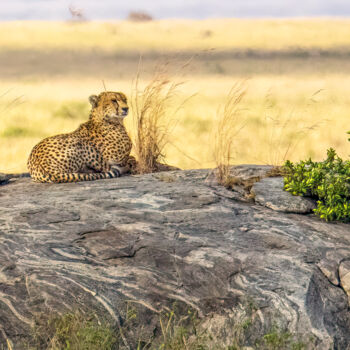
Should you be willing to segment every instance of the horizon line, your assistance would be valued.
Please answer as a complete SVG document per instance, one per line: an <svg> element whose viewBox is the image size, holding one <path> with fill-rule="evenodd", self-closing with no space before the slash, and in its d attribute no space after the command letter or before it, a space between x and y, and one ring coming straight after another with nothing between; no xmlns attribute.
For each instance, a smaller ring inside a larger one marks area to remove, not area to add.
<svg viewBox="0 0 350 350"><path fill-rule="evenodd" d="M146 21L133 21L127 18L107 18L101 19L85 18L81 20L72 19L71 17L64 19L44 19L40 18L16 19L1 19L0 17L0 22L77 22L75 23L84 22L91 22L128 21L138 23L142 23L158 21L176 20L191 21L221 20L311 20L315 19L332 20L345 20L350 19L350 14L346 15L313 15L301 16L297 15L293 16L234 16L229 17L221 16L199 18L193 17L172 17L152 18L152 20Z"/></svg>

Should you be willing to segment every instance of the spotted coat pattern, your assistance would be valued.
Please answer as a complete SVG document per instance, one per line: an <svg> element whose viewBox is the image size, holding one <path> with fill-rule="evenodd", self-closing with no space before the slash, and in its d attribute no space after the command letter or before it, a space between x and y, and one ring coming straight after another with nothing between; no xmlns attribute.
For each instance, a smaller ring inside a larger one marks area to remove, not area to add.
<svg viewBox="0 0 350 350"><path fill-rule="evenodd" d="M57 135L43 140L33 148L28 160L28 168L32 178L36 182L67 182L86 181L117 177L129 170L128 164L132 143L123 124L123 119L128 113L127 97L121 92L102 92L99 96L93 95L89 99L92 106L89 120L81 125L74 131L70 133Z"/></svg>

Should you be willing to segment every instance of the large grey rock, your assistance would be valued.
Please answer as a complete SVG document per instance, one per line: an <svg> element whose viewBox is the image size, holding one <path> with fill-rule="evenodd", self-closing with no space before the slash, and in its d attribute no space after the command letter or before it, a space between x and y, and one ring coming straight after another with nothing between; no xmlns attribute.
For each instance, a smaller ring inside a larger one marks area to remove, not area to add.
<svg viewBox="0 0 350 350"><path fill-rule="evenodd" d="M350 261L348 260L344 260L346 261L342 261L339 266L339 277L340 283L343 289L344 289L348 296L349 302L349 306L350 304Z"/></svg>
<svg viewBox="0 0 350 350"><path fill-rule="evenodd" d="M231 197L232 192L207 181L209 170L192 170L69 184L36 184L27 179L18 179L0 187L0 347L10 341L16 350L27 336L37 314L62 313L74 308L89 310L119 322L127 300L132 300L143 308L141 321L152 333L158 319L157 312L177 301L184 309L190 307L198 311L205 327L213 336L213 342L230 345L235 334L232 322L240 322L246 313L245 305L254 303L254 321L245 345L254 347L254 339L266 333L275 325L306 338L312 337L316 349L348 349L350 342L350 315L348 310L349 268L344 262L350 258L350 226L345 224L328 224L311 215L300 215L274 211L264 206L240 201ZM274 184L280 188L281 178L271 181L263 180L253 188L255 192L266 185L272 192ZM288 194L282 201L288 201L294 198ZM253 177L252 167L246 167Z"/></svg>
<svg viewBox="0 0 350 350"><path fill-rule="evenodd" d="M8 183L8 182L10 178L10 176L6 174L2 173L0 173L0 185L7 183Z"/></svg>
<svg viewBox="0 0 350 350"><path fill-rule="evenodd" d="M267 177L269 178L264 178L254 184L251 191L255 198L255 202L262 205L272 209L278 211L289 213L297 213L301 214L305 213L309 213L316 208L316 203L311 199L299 196L293 196L289 193L283 190L283 178L279 177Z"/></svg>
<svg viewBox="0 0 350 350"><path fill-rule="evenodd" d="M0 185L2 185L6 184L12 179L27 177L30 177L29 173L13 174L8 174L0 173Z"/></svg>

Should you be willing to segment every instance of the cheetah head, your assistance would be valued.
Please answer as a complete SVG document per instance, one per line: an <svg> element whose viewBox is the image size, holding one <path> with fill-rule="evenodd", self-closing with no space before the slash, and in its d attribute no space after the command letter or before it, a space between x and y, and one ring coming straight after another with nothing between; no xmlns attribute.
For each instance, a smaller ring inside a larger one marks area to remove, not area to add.
<svg viewBox="0 0 350 350"><path fill-rule="evenodd" d="M89 97L90 104L92 105L92 110L94 117L103 120L112 118L116 118L122 121L127 115L129 110L126 97L123 93L119 92L103 92L97 96L93 95Z"/></svg>

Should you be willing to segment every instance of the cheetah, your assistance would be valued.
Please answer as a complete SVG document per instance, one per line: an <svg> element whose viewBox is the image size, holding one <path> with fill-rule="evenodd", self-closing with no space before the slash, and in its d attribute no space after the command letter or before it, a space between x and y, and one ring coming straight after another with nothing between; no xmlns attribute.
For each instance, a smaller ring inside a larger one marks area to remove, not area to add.
<svg viewBox="0 0 350 350"><path fill-rule="evenodd" d="M127 96L120 92L103 92L97 96L93 95L88 98L92 107L88 121L80 125L75 131L65 134L61 134L44 139L33 148L29 157L27 165L32 179L36 182L62 183L94 180L119 177L129 170L130 161L133 157L128 158L132 147L132 143L123 124L123 120L128 114Z"/></svg>

